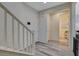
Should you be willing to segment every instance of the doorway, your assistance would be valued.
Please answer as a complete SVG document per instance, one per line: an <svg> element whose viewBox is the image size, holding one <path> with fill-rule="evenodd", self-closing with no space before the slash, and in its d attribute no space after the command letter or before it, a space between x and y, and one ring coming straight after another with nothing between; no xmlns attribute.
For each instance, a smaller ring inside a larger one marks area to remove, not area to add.
<svg viewBox="0 0 79 59"><path fill-rule="evenodd" d="M69 29L70 23L70 12L69 8L64 8L66 9L58 10L57 12L51 13L49 15L48 28L48 43L53 43L54 44L55 42L55 45L60 46L62 46L68 48L69 47L70 33L70 27Z"/></svg>

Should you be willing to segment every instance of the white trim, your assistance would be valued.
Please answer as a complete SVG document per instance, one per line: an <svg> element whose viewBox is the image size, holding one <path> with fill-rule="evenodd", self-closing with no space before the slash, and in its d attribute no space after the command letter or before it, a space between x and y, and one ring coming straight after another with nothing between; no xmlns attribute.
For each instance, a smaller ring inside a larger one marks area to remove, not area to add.
<svg viewBox="0 0 79 59"><path fill-rule="evenodd" d="M0 45L0 52L1 50L4 51L14 53L22 54L27 56L27 55L31 56L33 55L27 52L21 52L23 51L14 50L9 48L1 47Z"/></svg>

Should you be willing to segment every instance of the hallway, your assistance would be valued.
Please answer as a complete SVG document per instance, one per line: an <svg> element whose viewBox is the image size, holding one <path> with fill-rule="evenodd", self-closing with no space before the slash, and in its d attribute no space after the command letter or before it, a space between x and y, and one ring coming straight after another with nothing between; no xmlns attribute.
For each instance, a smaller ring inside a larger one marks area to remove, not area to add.
<svg viewBox="0 0 79 59"><path fill-rule="evenodd" d="M0 55L24 55L29 56L27 55L34 56L74 56L72 51L70 50L73 50L73 42L74 30L73 28L75 27L74 18L74 13L73 11L75 7L72 8L72 7L74 3L69 3L71 2L66 3L62 3L61 1L61 3L57 2L47 3L45 4L41 2L37 3L36 2L34 3L30 2L32 3L27 2L15 3L10 3L4 2L6 3L0 3L0 53L1 51ZM44 8L45 6L49 6L45 8ZM42 8L40 7L43 6ZM67 48L69 47L70 49ZM35 7L36 6L38 7ZM49 20L51 21L48 21ZM58 42L55 42L56 41ZM66 46L63 46L64 45Z"/></svg>

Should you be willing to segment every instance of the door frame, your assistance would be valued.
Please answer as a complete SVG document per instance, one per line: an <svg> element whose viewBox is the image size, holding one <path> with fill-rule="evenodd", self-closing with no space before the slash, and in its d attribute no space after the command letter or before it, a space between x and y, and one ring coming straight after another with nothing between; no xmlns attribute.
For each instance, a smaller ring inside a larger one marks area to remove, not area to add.
<svg viewBox="0 0 79 59"><path fill-rule="evenodd" d="M56 10L60 10L64 8L69 8L70 10L70 26L69 24L70 28L70 34L69 47L70 50L73 50L73 38L75 35L75 7L76 3L74 2L70 2L57 6L53 7L51 12L50 10L48 13L58 11ZM47 32L47 44L48 42L48 30ZM47 31L48 29L48 23L47 24ZM48 21L48 19L46 20ZM48 16L47 15L47 17L48 17Z"/></svg>

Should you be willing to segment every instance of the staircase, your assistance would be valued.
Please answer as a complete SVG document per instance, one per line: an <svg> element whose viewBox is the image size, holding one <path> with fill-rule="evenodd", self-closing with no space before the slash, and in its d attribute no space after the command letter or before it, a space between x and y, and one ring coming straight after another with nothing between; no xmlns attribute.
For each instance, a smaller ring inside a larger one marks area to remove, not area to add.
<svg viewBox="0 0 79 59"><path fill-rule="evenodd" d="M62 49L56 46L44 43L40 42L37 42L36 45L36 55L39 56L74 56L72 51L68 49L69 50Z"/></svg>
<svg viewBox="0 0 79 59"><path fill-rule="evenodd" d="M19 19L8 10L5 6L0 3L0 55L28 55L26 56L30 55L34 55L35 46L34 42L35 44L34 39L34 33L23 24Z"/></svg>

